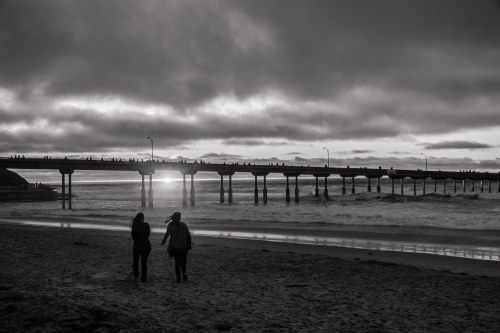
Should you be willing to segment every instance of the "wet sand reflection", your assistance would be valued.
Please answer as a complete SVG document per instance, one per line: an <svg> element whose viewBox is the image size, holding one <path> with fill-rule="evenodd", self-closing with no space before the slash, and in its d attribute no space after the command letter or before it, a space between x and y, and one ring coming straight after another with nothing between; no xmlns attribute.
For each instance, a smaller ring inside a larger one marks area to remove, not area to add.
<svg viewBox="0 0 500 333"><path fill-rule="evenodd" d="M463 245L457 245L402 242L398 241L372 240L345 238L307 236L266 233L204 230L195 229L191 231L193 235L242 239L292 243L342 247L360 249L403 252L409 252L449 256L485 260L500 261L500 248L490 247L478 247ZM106 230L115 231L129 231L130 227L122 225L113 225L86 223L65 223L33 221L16 221L17 223L25 225L65 228ZM156 228L154 227L150 230L154 233L164 233L166 228Z"/></svg>

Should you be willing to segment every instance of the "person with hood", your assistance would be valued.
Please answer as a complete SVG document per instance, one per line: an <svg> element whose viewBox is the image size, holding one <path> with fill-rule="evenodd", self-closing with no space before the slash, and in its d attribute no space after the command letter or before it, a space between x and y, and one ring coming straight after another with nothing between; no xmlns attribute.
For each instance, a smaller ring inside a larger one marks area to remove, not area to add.
<svg viewBox="0 0 500 333"><path fill-rule="evenodd" d="M176 212L164 223L171 221L167 227L167 229L161 245L164 245L168 237L170 236L169 245L168 243L167 251L170 257L174 257L175 261L175 269L177 280L177 282L186 281L188 280L186 267L187 261L187 254L190 249L191 251L191 237L190 232L186 224L180 221L182 213ZM181 278L181 273L182 275L182 281Z"/></svg>
<svg viewBox="0 0 500 333"><path fill-rule="evenodd" d="M152 247L149 239L150 233L150 228L149 224L144 221L144 214L140 211L132 221L130 226L131 228L131 232L134 243L133 248L133 268L134 280L137 281L139 275L139 271L138 264L140 258L142 271L141 277L143 282L147 282L147 260Z"/></svg>

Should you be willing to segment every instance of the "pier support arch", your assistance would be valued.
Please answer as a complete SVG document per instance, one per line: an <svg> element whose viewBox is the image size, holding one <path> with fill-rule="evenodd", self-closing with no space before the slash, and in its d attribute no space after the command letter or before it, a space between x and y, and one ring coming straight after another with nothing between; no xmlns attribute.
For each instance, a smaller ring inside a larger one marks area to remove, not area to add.
<svg viewBox="0 0 500 333"><path fill-rule="evenodd" d="M62 205L62 209L66 209L66 201L68 201L68 209L72 210L72 175L74 171L75 170L69 169L60 169L59 172L61 173L62 179L62 190L61 197ZM68 175L68 196L66 196L65 174L66 175Z"/></svg>
<svg viewBox="0 0 500 333"><path fill-rule="evenodd" d="M313 175L316 179L315 197L319 197L319 183L318 179L321 177L324 177L324 189L323 194L325 199L328 200L329 196L328 189L328 177L330 176L329 172L328 174L324 173L319 173L317 174L313 174Z"/></svg>
<svg viewBox="0 0 500 333"><path fill-rule="evenodd" d="M400 189L401 195L404 195L404 179L405 177L401 175L390 175L389 177L391 180L391 193L394 194L395 194L395 179L399 179L400 181Z"/></svg>
<svg viewBox="0 0 500 333"><path fill-rule="evenodd" d="M142 170L138 172L141 176L142 183L141 194L141 206L144 207L146 206L146 202L145 185L144 176L149 176L149 189L148 193L149 201L149 207L153 207L153 192L152 175L156 172L153 170Z"/></svg>
<svg viewBox="0 0 500 333"><path fill-rule="evenodd" d="M254 195L254 203L257 204L259 203L258 192L258 185L257 180L258 180L257 176L263 176L263 204L267 204L268 201L267 178L266 178L269 173L270 172L252 172L252 174L255 178ZM288 187L288 177L287 179L287 189Z"/></svg>
<svg viewBox="0 0 500 333"><path fill-rule="evenodd" d="M352 182L351 183L351 194L355 194L356 193L355 186L355 178L357 175L356 173L352 172L348 172L346 173L340 174L343 180L342 187L342 194L346 194L345 178L348 177L350 177Z"/></svg>
<svg viewBox="0 0 500 333"><path fill-rule="evenodd" d="M182 197L182 201L183 207L187 207L187 195L186 180L186 176L190 175L190 206L193 207L195 206L195 193L194 180L194 176L197 172L196 170L187 169L181 170L180 171L183 176L183 184Z"/></svg>
<svg viewBox="0 0 500 333"><path fill-rule="evenodd" d="M289 179L289 177L295 177L295 192L294 190L295 197L294 195L295 203L299 203L300 199L299 200L299 195L298 176L301 174L299 173L284 173L284 177L285 175L287 179L286 194L286 202L289 203L290 201Z"/></svg>

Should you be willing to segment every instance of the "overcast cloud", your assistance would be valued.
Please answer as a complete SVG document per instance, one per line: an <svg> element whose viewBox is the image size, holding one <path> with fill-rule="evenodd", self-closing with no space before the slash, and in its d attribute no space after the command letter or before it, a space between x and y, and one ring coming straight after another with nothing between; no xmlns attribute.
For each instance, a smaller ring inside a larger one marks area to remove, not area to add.
<svg viewBox="0 0 500 333"><path fill-rule="evenodd" d="M477 142L463 141L443 141L443 142L424 144L426 150L427 149L431 150L444 149L488 149L493 147L492 145Z"/></svg>
<svg viewBox="0 0 500 333"><path fill-rule="evenodd" d="M230 0L226 1L92 0L81 1L61 0L0 0L0 152L88 152L122 150L144 145L144 136L150 135L167 147L179 147L206 140L219 140L226 145L281 145L318 140L392 138L405 135L445 134L465 130L500 126L500 13L498 2L490 0L408 0L276 1ZM474 147L456 143L428 144L427 149L489 148L489 143ZM368 154L370 148L357 151Z"/></svg>

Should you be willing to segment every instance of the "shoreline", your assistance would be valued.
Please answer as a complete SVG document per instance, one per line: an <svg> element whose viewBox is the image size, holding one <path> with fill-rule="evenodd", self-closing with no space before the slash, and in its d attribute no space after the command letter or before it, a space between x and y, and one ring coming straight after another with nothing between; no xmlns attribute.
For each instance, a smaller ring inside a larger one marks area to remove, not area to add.
<svg viewBox="0 0 500 333"><path fill-rule="evenodd" d="M281 228L280 226L269 226L264 223L236 223L232 221L219 221L211 223L192 221L187 223L193 233L199 236L205 236L244 240L257 240L280 243L300 244L377 251L403 253L409 254L414 253L480 260L500 261L500 232L489 231L437 230L431 228L387 227L336 225L301 225L301 229L296 229L293 225ZM100 219L85 219L78 217L39 217L35 218L15 217L0 217L0 223L20 224L49 227L125 231L129 230L128 224L120 220L110 220L107 224L99 223ZM163 233L167 225L151 224L152 233Z"/></svg>
<svg viewBox="0 0 500 333"><path fill-rule="evenodd" d="M435 254L371 249L319 244L308 244L293 242L285 242L269 240L264 240L256 238L250 239L223 237L215 235L200 235L193 232L193 241L198 241L203 245L214 245L240 249L307 254L323 255L344 260L374 261L402 265L446 271L456 273L462 273L481 276L500 277L500 263L496 260L481 260L456 256L442 255ZM88 228L71 228L60 226L47 227L43 226L4 223L0 218L0 227L7 226L26 228L33 228L37 230L52 228L62 230L74 230L88 235L97 234L110 234L114 236L127 237L129 231L128 226L121 230L92 229ZM157 230L151 233L152 243L155 239L159 243L164 233Z"/></svg>

